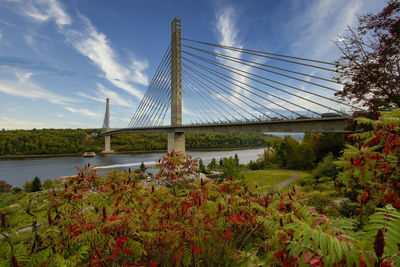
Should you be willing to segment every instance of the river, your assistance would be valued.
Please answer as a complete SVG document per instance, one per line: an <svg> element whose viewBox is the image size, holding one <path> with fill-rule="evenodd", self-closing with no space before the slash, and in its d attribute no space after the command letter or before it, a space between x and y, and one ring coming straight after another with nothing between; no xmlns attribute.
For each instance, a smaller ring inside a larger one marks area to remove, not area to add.
<svg viewBox="0 0 400 267"><path fill-rule="evenodd" d="M48 157L44 158L26 158L0 159L0 180L4 180L8 183L14 186L22 186L26 181L30 181L36 176L40 177L42 182L47 179L59 179L60 176L64 176L77 174L76 166L83 166L88 163L97 165L102 167L102 173L110 169L117 169L138 168L142 161L146 165L155 165L155 160L165 153L133 153L131 154L101 154L96 157L90 158L85 158L81 156ZM225 151L194 151L196 152L187 151L192 157L201 158L206 166L214 156L218 163L219 158L233 156L238 153L240 163L247 163L251 160L255 160L259 154L263 153L264 149L258 148L256 149L233 150Z"/></svg>

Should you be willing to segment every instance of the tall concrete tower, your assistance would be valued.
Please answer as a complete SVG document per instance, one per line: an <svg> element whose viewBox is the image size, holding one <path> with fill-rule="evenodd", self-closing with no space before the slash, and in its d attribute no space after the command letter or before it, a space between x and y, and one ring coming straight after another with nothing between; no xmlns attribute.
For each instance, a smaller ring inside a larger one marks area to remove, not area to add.
<svg viewBox="0 0 400 267"><path fill-rule="evenodd" d="M182 91L181 80L181 23L179 18L175 17L171 24L171 126L182 126L182 96L181 89ZM178 132L174 131L168 133L168 152L185 152L185 134L182 132Z"/></svg>
<svg viewBox="0 0 400 267"><path fill-rule="evenodd" d="M105 135L105 140L104 145L105 143L104 150L103 149L102 153L112 153L115 152L111 150L111 146L110 141L111 136L109 135ZM107 98L106 101L106 106L105 123L105 131L108 132L109 130L109 122L110 118L109 111L109 98Z"/></svg>

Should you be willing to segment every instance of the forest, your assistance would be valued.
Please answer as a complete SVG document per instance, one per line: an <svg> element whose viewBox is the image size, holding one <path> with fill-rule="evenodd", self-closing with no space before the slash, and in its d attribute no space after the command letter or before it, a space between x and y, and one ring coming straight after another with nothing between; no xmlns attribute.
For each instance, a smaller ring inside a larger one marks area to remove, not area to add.
<svg viewBox="0 0 400 267"><path fill-rule="evenodd" d="M100 152L104 145L104 139L95 135L101 131L98 129L35 129L31 130L4 130L0 131L0 156L21 155L71 154L81 153L88 151ZM249 147L265 147L277 138L270 135L260 133L212 134L186 134L186 146L187 150L198 149L236 148ZM163 150L167 149L167 133L126 133L111 136L111 145L113 150L118 152L131 151L142 151Z"/></svg>

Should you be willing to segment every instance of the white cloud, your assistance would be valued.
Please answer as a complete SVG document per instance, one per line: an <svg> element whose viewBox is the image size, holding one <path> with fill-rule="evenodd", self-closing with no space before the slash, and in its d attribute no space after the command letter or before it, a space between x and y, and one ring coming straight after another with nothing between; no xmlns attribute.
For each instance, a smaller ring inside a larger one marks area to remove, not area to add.
<svg viewBox="0 0 400 267"><path fill-rule="evenodd" d="M0 28L0 41L3 37L2 30Z"/></svg>
<svg viewBox="0 0 400 267"><path fill-rule="evenodd" d="M65 107L65 109L73 113L75 113L88 116L91 117L99 117L102 115L99 113L93 112L87 109L81 108L79 108Z"/></svg>
<svg viewBox="0 0 400 267"><path fill-rule="evenodd" d="M80 92L76 93L80 96L96 101L100 102L105 103L105 100L107 97L110 98L110 103L113 104L125 107L127 107L131 108L137 106L130 100L125 98L116 92L112 90L108 89L101 84L99 82L97 85L98 89L96 92L89 94L82 92Z"/></svg>
<svg viewBox="0 0 400 267"><path fill-rule="evenodd" d="M17 10L25 16L38 22L44 22L53 21L60 27L71 24L72 20L68 14L64 10L62 4L55 0L33 0L29 1L23 0L12 0L12 2L17 5Z"/></svg>
<svg viewBox="0 0 400 267"><path fill-rule="evenodd" d="M73 30L68 30L64 32L69 42L76 48L78 52L90 59L92 63L98 67L104 74L105 78L115 86L124 90L133 95L139 99L143 98L143 93L130 83L135 83L143 85L148 85L148 78L143 72L148 66L147 61L132 60L132 67L127 67L118 62L116 53L114 51L111 47L107 38L104 34L97 31L97 30L86 17L80 15L80 17L83 22L84 26L81 31Z"/></svg>
<svg viewBox="0 0 400 267"><path fill-rule="evenodd" d="M131 56L130 62L126 64L121 63L117 54L112 48L105 34L98 31L88 18L78 13L77 19L74 22L61 3L57 0L33 0L29 1L21 0L8 0L15 4L18 12L25 16L38 22L46 22L51 21L55 23L58 27L59 32L64 35L68 41L79 53L88 58L97 67L101 70L107 80L116 87L125 90L139 99L143 98L143 93L132 84L133 83L148 86L148 77L144 72L148 66L147 60L140 60ZM32 44L32 37L26 36L25 40L28 44Z"/></svg>
<svg viewBox="0 0 400 267"><path fill-rule="evenodd" d="M59 122L55 121L47 122L36 122L21 120L12 119L8 117L1 117L0 120L0 129L30 129L35 128L39 129L44 128L65 128L66 122ZM68 122L69 127L78 127L82 125L81 123L73 122Z"/></svg>
<svg viewBox="0 0 400 267"><path fill-rule="evenodd" d="M306 11L301 13L293 19L288 21L286 26L287 32L291 39L292 40L298 40L292 44L292 48L295 50L296 54L302 53L302 54L306 53L307 57L318 58L322 58L330 55L335 47L332 41L337 40L337 36L343 33L346 29L347 25L352 25L355 21L357 13L361 13L361 9L363 5L363 0L356 0L352 1L342 0L318 0L309 5Z"/></svg>
<svg viewBox="0 0 400 267"><path fill-rule="evenodd" d="M0 81L0 92L2 92L11 95L33 99L42 99L55 104L65 104L69 102L76 102L76 99L60 95L45 89L40 86L34 82L30 79L33 74L32 73L16 72L15 75L18 80L16 81Z"/></svg>
<svg viewBox="0 0 400 267"><path fill-rule="evenodd" d="M237 15L233 7L228 7L219 10L216 14L217 23L214 30L216 34L217 40L220 45L236 47L237 48L243 48L242 42L238 36L239 31L236 24L237 24L235 19ZM251 72L251 66L244 65L239 63L217 57L218 61L223 64L235 68L242 70L242 71ZM231 95L230 99L237 105L244 105L236 98L241 98L240 94L243 95L248 96L249 92L237 86L233 86L234 91ZM236 51L225 49L215 49L215 52L221 54L231 57L241 59L241 53ZM238 74L232 73L231 76L234 79L238 80L240 83L233 81L236 84L241 85L249 79L243 76ZM227 86L232 87L232 83Z"/></svg>

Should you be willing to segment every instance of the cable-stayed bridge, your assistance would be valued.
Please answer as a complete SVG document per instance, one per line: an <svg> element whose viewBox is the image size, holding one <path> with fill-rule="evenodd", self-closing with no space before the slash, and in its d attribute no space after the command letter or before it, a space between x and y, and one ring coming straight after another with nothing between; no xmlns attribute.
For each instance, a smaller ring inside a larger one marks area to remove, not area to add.
<svg viewBox="0 0 400 267"><path fill-rule="evenodd" d="M345 132L346 124L351 112L361 108L339 101L333 94L341 89L341 85L330 77L335 70L334 63L248 49L198 41L181 37L181 22L176 17L171 24L171 41L152 79L144 96L126 128L109 129L109 109L108 98L102 134L105 138L105 152L110 152L110 135L127 132L168 132L168 151L185 151L185 132Z"/></svg>

